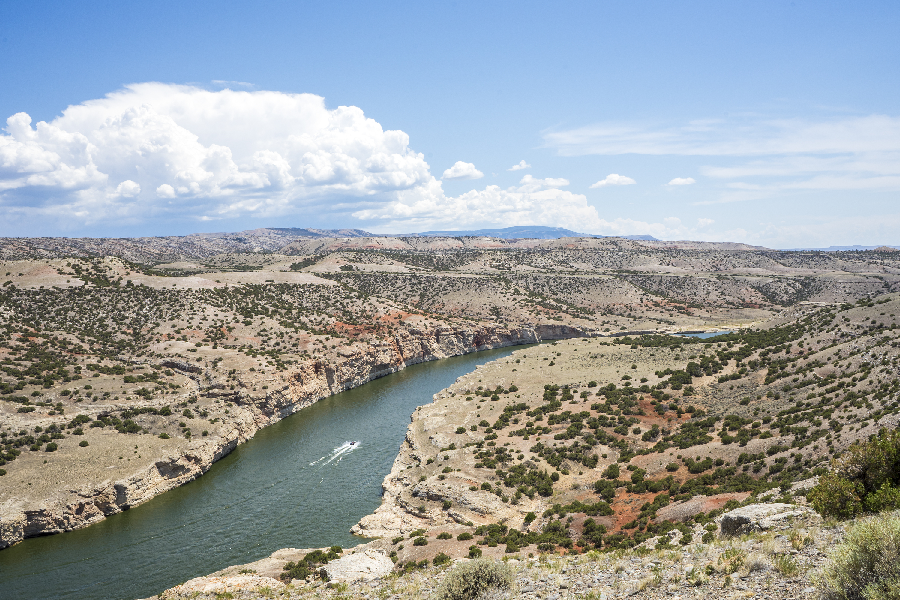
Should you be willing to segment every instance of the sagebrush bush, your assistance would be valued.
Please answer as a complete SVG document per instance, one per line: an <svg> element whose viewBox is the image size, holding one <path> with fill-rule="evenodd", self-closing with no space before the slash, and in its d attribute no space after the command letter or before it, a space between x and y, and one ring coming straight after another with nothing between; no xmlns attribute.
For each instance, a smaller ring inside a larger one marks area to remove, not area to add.
<svg viewBox="0 0 900 600"><path fill-rule="evenodd" d="M514 579L511 568L505 563L484 559L477 559L464 563L458 564L449 571L437 590L437 600L474 600L483 594L495 590L511 589Z"/></svg>
<svg viewBox="0 0 900 600"><path fill-rule="evenodd" d="M819 484L808 493L808 498L814 509L824 516L831 516L843 519L850 518L865 511L876 512L900 507L900 431L888 431L883 429L878 436L866 442L853 444L842 457L832 462L832 471L820 477Z"/></svg>
<svg viewBox="0 0 900 600"><path fill-rule="evenodd" d="M824 600L900 600L900 513L881 515L863 520L851 528L844 540L829 556L829 561L815 579Z"/></svg>

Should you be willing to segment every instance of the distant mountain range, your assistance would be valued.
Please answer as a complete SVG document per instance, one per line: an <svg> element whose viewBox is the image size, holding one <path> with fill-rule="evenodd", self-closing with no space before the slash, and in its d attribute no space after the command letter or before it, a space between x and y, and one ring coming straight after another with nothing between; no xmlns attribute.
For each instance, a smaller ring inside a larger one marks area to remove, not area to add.
<svg viewBox="0 0 900 600"><path fill-rule="evenodd" d="M469 236L490 237L504 239L528 238L533 239L557 239L565 237L584 237L595 238L614 237L608 236L580 233L564 228L540 226L514 226L499 229L462 230L458 231L431 231L408 235L423 236L458 237ZM625 236L617 236L625 239L658 241L654 237L647 235L629 235Z"/></svg>
<svg viewBox="0 0 900 600"><path fill-rule="evenodd" d="M608 236L580 233L564 228L540 226L515 226L499 229L462 230L456 231L430 231L417 233L397 234L375 234L359 229L318 229L296 228L266 228L255 230L251 233L264 232L271 234L298 237L322 238L329 237L351 238L358 237L457 237L490 237L502 239L557 239L565 237L586 237L591 238L620 237L624 239L658 241L657 239L649 235ZM235 234L194 234L207 237L212 236L222 236Z"/></svg>
<svg viewBox="0 0 900 600"><path fill-rule="evenodd" d="M883 248L895 248L900 249L900 247L887 245L873 246L852 245L848 246L831 246L824 248L793 248L787 250L794 251L821 251L825 252L848 251L868 251Z"/></svg>

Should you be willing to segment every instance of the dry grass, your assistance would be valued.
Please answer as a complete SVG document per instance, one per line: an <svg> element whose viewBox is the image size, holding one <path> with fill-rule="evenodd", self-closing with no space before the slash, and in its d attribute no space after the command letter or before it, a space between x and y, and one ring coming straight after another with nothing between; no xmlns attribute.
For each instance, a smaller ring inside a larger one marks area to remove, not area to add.
<svg viewBox="0 0 900 600"><path fill-rule="evenodd" d="M849 530L843 543L836 547L829 555L829 562L817 577L816 583L824 600L900 600L900 512L873 517L860 521Z"/></svg>

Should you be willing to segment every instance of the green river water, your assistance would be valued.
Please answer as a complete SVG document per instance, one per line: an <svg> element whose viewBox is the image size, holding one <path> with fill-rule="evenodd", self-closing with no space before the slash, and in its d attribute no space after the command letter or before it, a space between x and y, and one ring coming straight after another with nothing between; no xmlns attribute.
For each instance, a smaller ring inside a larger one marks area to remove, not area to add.
<svg viewBox="0 0 900 600"><path fill-rule="evenodd" d="M324 400L258 432L250 442L239 446L201 478L97 524L78 531L27 540L0 552L0 599L131 599L148 597L191 578L264 557L283 547L319 547L337 544L348 548L365 540L349 534L350 527L380 504L381 485L395 458L415 407L431 402L433 395L484 362L511 354L513 347L420 364ZM355 449L342 448L347 441L360 441Z"/></svg>

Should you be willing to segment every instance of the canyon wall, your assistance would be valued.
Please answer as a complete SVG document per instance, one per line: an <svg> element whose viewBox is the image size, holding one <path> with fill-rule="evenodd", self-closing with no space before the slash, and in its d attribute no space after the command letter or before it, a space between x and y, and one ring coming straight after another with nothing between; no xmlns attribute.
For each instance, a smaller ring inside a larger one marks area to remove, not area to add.
<svg viewBox="0 0 900 600"><path fill-rule="evenodd" d="M478 327L443 327L401 330L391 339L340 350L333 361L308 360L266 382L271 389L265 395L255 396L244 391L231 392L218 385L211 385L200 393L222 396L235 404L225 430L214 438L191 441L180 453L144 466L129 477L113 481L87 482L82 490L59 490L39 506L14 502L0 506L0 550L27 538L58 533L91 525L111 515L141 504L162 493L193 480L206 472L215 462L228 454L239 444L251 439L256 432L328 396L356 387L414 364L485 350L597 334L567 325L546 325L519 327L485 325ZM123 444L128 444L128 438L123 436Z"/></svg>

